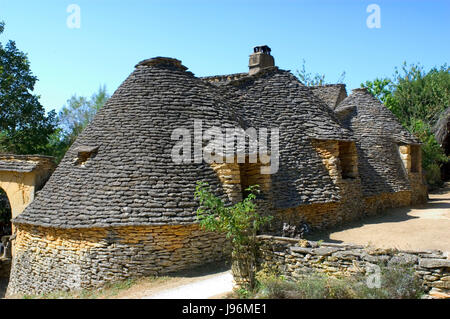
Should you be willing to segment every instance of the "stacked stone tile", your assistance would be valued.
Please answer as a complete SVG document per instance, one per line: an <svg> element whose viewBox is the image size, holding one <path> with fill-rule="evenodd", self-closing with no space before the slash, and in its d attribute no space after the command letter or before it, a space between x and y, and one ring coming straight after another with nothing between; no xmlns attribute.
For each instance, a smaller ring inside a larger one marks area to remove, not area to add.
<svg viewBox="0 0 450 319"><path fill-rule="evenodd" d="M329 107L333 110L347 97L345 86L344 84L328 84L326 85L319 85L310 87L313 93L325 102L326 102Z"/></svg>
<svg viewBox="0 0 450 319"><path fill-rule="evenodd" d="M50 165L54 165L54 158L46 156L20 155L0 154L0 171L5 171L23 173L27 173L31 172L40 166Z"/></svg>

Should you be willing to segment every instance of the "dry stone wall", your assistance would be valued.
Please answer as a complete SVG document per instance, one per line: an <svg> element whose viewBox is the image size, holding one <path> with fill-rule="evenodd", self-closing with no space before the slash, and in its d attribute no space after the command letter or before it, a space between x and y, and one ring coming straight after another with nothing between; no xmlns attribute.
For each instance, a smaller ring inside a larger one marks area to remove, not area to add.
<svg viewBox="0 0 450 319"><path fill-rule="evenodd" d="M436 292L450 293L450 261L444 253L438 250L410 251L402 251L391 249L378 249L356 245L331 243L324 243L280 237L263 235L259 236L260 252L257 264L260 269L268 269L275 270L288 278L293 279L299 278L303 275L313 272L321 273L336 277L348 276L360 273L364 273L367 266L380 264L391 265L412 265L416 275L422 280L426 292L432 289Z"/></svg>
<svg viewBox="0 0 450 319"><path fill-rule="evenodd" d="M45 293L55 290L70 290L84 288L92 288L101 286L108 282L134 277L165 274L223 259L229 251L227 241L223 235L215 233L206 233L195 225L174 225L81 229L57 229L23 225L18 228L16 242L16 254L13 260L11 275L7 295L18 294Z"/></svg>

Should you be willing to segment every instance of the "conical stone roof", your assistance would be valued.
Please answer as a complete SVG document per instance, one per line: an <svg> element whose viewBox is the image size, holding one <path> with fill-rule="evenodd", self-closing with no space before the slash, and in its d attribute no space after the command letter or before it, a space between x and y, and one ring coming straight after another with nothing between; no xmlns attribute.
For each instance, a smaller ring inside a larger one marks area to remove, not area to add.
<svg viewBox="0 0 450 319"><path fill-rule="evenodd" d="M406 170L404 168L399 153L398 146L405 144L420 144L419 140L406 130L398 121L394 114L374 97L365 88L353 90L351 95L342 101L335 110L344 126L352 130L357 141L356 143L358 152L358 166L364 195L369 196L386 193L411 190Z"/></svg>
<svg viewBox="0 0 450 319"><path fill-rule="evenodd" d="M197 203L193 200L197 180L206 181L226 198L214 171L206 163L176 164L172 161L171 152L175 142L170 138L174 129L187 127L193 139L194 119L203 120L203 130L213 126L226 127L236 127L240 122L218 93L215 87L195 77L178 60L167 58L155 58L140 62L134 71L122 84L70 148L52 176L29 207L13 221L16 225L23 223L50 227L71 228L192 223L195 219ZM91 155L85 164L80 163L80 153Z"/></svg>

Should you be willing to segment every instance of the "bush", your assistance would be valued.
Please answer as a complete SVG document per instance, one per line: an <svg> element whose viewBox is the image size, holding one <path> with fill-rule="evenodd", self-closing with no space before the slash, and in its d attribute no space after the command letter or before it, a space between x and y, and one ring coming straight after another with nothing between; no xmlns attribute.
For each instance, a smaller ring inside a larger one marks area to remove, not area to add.
<svg viewBox="0 0 450 319"><path fill-rule="evenodd" d="M197 218L201 227L206 230L220 232L226 234L226 237L231 240L232 256L232 273L235 278L244 278L249 280L242 283L250 289L254 289L255 285L256 254L258 250L256 236L261 227L271 222L272 216L264 216L260 215L257 209L256 198L256 194L259 193L259 186L255 185L251 186L245 190L249 195L240 202L228 207L222 199L214 195L207 183L199 181L196 188L195 194L195 199L199 201L200 206L197 210Z"/></svg>
<svg viewBox="0 0 450 319"><path fill-rule="evenodd" d="M381 267L381 288L368 288L366 284L361 279L354 288L357 296L360 298L369 299L419 299L424 293L422 284L415 274L413 269L406 266L386 267Z"/></svg>
<svg viewBox="0 0 450 319"><path fill-rule="evenodd" d="M403 266L388 267L380 266L381 270L381 288L369 288L366 283L366 277L362 275L351 277L339 278L334 278L323 274L313 273L295 281L287 279L272 272L262 271L258 273L257 278L258 282L256 288L253 292L246 291L245 295L239 294L240 298L259 298L282 299L419 299L424 293L421 282L415 275L413 269Z"/></svg>
<svg viewBox="0 0 450 319"><path fill-rule="evenodd" d="M259 291L255 294L255 298L288 299L348 299L353 298L353 293L351 289L348 289L348 280L342 280L318 274L312 274L297 281L290 281L282 277L278 277L273 275L262 278L260 276L259 287Z"/></svg>
<svg viewBox="0 0 450 319"><path fill-rule="evenodd" d="M431 189L444 185L441 179L441 172L440 167L438 164L434 163L425 168L425 174L426 180Z"/></svg>

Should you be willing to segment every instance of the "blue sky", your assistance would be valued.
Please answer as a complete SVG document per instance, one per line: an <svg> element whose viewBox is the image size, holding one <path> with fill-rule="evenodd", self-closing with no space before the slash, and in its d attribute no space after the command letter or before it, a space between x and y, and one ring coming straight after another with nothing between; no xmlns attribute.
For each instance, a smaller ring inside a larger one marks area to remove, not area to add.
<svg viewBox="0 0 450 319"><path fill-rule="evenodd" d="M103 83L112 94L140 60L156 56L167 56L180 59L189 70L199 76L234 73L247 71L248 57L254 46L265 44L271 46L277 67L294 71L300 68L305 58L307 71L325 74L328 81L336 81L342 71L346 72L345 82L349 91L367 80L390 75L404 61L411 63L420 62L427 68L448 63L450 54L450 0L392 0L388 1L338 0L258 0L202 0L154 0L38 0L0 0L0 20L6 21L6 30L0 37L3 44L10 39L15 40L19 49L28 54L33 72L39 79L35 90L41 97L41 103L49 110L59 110L72 95L91 96ZM365 10L369 4L376 4L380 7L381 28L368 28L365 21L370 14ZM79 29L69 29L66 22L69 15L67 8L72 3L81 8L81 24Z"/></svg>

